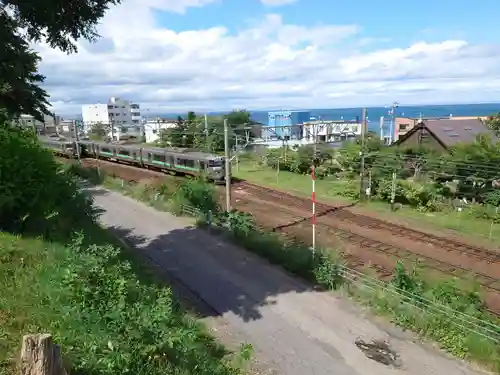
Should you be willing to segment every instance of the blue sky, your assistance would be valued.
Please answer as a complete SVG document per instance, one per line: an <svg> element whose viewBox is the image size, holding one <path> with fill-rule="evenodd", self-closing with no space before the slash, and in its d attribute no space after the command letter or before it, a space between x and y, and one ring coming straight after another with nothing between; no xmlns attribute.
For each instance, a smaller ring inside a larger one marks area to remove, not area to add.
<svg viewBox="0 0 500 375"><path fill-rule="evenodd" d="M47 76L46 88L56 109L77 110L82 104L106 101L109 96L124 96L154 110L224 110L243 107L253 109L312 107L332 108L349 106L384 105L395 100L411 104L425 103L490 102L500 99L500 44L496 18L500 10L500 3L489 0L473 2L463 0L447 1L395 1L296 0L280 6L269 6L266 2L287 2L287 0L124 0L122 4L109 10L98 29L103 38L94 46L82 41L79 54L68 56L51 50L45 45L36 46L43 58L41 69Z"/></svg>
<svg viewBox="0 0 500 375"><path fill-rule="evenodd" d="M490 42L498 42L499 36L497 24L500 5L498 1L487 0L471 1L462 0L446 1L436 1L426 0L405 2L393 0L362 1L344 0L304 0L281 6L267 6L256 0L224 0L199 8L189 8L183 17L167 12L157 12L158 25L180 31L207 28L222 25L235 32L252 19L257 19L270 12L279 12L288 23L310 26L318 24L358 24L362 26L364 36L371 38L392 38L395 45L405 46L409 42L422 40L435 41L445 39L466 38L473 43Z"/></svg>

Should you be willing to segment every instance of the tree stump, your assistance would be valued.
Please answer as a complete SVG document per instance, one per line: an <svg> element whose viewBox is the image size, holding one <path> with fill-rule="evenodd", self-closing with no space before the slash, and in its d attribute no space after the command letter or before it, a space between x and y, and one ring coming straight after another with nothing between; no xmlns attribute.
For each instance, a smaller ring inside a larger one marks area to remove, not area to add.
<svg viewBox="0 0 500 375"><path fill-rule="evenodd" d="M66 375L60 353L60 348L56 345L53 344L52 337L50 334L39 334L35 335L27 335L23 337L21 356L21 375Z"/></svg>

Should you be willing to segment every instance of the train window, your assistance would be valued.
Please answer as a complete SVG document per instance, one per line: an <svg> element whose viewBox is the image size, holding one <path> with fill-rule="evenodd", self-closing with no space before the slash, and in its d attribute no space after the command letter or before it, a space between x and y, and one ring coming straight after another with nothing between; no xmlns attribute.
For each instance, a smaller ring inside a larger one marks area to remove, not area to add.
<svg viewBox="0 0 500 375"><path fill-rule="evenodd" d="M164 154L154 154L153 156L155 161L159 161L164 162L166 161L166 158Z"/></svg>
<svg viewBox="0 0 500 375"><path fill-rule="evenodd" d="M177 164L181 166L185 166L191 168L195 167L195 161L193 160L188 159L184 159L178 158L177 160Z"/></svg>
<svg viewBox="0 0 500 375"><path fill-rule="evenodd" d="M107 153L111 153L111 150L109 148L103 147L99 150L102 152Z"/></svg>
<svg viewBox="0 0 500 375"><path fill-rule="evenodd" d="M224 164L224 159L222 158L217 158L219 159L214 159L209 161L209 166L212 167L222 167Z"/></svg>
<svg viewBox="0 0 500 375"><path fill-rule="evenodd" d="M130 156L130 152L128 150L120 149L119 152L120 155L129 156Z"/></svg>

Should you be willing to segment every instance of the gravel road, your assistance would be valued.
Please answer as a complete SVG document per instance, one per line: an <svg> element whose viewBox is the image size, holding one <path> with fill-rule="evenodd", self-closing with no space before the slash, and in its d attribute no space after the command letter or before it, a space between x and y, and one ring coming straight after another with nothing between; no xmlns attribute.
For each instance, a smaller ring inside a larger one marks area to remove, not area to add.
<svg viewBox="0 0 500 375"><path fill-rule="evenodd" d="M224 319L228 329L255 347L257 357L271 366L275 373L286 375L387 375L391 374L420 375L480 375L462 362L452 359L428 347L414 343L411 336L385 324L378 323L365 317L352 303L330 293L316 291L306 284L287 275L279 269L237 247L192 226L192 221L161 212L120 194L96 188L86 188L94 196L96 205L104 210L100 221L123 239L159 264L168 273L196 293L210 306L213 317ZM398 357L394 364L385 365L370 358L354 343L360 339L368 343L378 340L387 342Z"/></svg>

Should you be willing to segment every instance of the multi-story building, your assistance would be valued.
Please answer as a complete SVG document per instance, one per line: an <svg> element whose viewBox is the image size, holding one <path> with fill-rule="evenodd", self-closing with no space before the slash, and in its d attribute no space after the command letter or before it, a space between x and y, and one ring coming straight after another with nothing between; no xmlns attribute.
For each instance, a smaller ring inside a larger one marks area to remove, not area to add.
<svg viewBox="0 0 500 375"><path fill-rule="evenodd" d="M302 128L301 124L310 120L310 111L283 111L276 111L268 112L268 124L262 128L262 138L267 140L274 139L291 139L298 140L302 138Z"/></svg>
<svg viewBox="0 0 500 375"><path fill-rule="evenodd" d="M360 121L332 120L316 120L312 121L303 122L303 132L302 136L305 144L320 143L326 143L331 144L344 141L355 138L361 135L362 129L362 124Z"/></svg>
<svg viewBox="0 0 500 375"><path fill-rule="evenodd" d="M34 116L22 114L15 122L18 125L26 128L30 128L35 129L37 134L43 135L48 134L57 133L57 127L61 120L59 116L44 115L44 120L42 121L37 120Z"/></svg>
<svg viewBox="0 0 500 375"><path fill-rule="evenodd" d="M166 129L177 128L178 124L177 120L171 119L158 118L156 119L150 120L144 124L145 141L148 143L154 143L160 139L161 131Z"/></svg>
<svg viewBox="0 0 500 375"><path fill-rule="evenodd" d="M84 125L84 129L87 133L94 124L99 123L106 125L125 127L130 126L140 126L141 122L140 106L127 100L117 97L111 97L107 104L91 104L82 106L82 118Z"/></svg>

